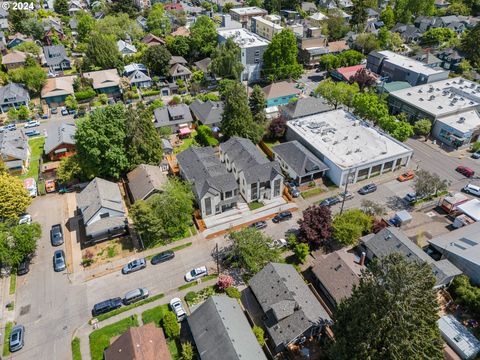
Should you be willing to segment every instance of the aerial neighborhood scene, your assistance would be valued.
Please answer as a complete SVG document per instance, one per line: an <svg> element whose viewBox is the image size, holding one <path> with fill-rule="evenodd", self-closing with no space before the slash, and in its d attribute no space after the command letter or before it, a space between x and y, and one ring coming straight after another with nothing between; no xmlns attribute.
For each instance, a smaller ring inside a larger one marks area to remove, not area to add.
<svg viewBox="0 0 480 360"><path fill-rule="evenodd" d="M31 360L480 360L480 0L200 0L29 0L0 2L0 359Z"/></svg>

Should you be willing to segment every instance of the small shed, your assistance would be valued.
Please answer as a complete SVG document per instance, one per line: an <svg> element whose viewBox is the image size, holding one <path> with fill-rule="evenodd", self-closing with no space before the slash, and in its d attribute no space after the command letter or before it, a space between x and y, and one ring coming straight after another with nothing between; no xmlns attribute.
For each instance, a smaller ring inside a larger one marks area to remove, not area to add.
<svg viewBox="0 0 480 360"><path fill-rule="evenodd" d="M465 202L457 206L457 210L461 212L476 221L480 221L480 200L476 199L472 199L470 200Z"/></svg>
<svg viewBox="0 0 480 360"><path fill-rule="evenodd" d="M402 211L397 212L394 217L390 220L392 224L399 227L406 224L410 223L412 221L412 217L410 213L409 212L405 210L400 210Z"/></svg>
<svg viewBox="0 0 480 360"><path fill-rule="evenodd" d="M441 334L443 338L452 349L463 359L473 359L480 351L480 341L463 325L452 315L445 315L438 320L437 323Z"/></svg>

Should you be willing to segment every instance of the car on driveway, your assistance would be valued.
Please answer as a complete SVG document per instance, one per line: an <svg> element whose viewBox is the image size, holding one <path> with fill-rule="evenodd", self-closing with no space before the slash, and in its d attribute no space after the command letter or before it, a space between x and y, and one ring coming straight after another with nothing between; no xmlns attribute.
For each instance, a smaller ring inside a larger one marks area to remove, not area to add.
<svg viewBox="0 0 480 360"><path fill-rule="evenodd" d="M54 253L53 259L53 263L55 272L59 272L65 270L66 268L65 254L63 250L56 250Z"/></svg>
<svg viewBox="0 0 480 360"><path fill-rule="evenodd" d="M37 130L27 130L29 131L25 131L25 135L28 137L30 137L39 136L40 134L41 133Z"/></svg>
<svg viewBox="0 0 480 360"><path fill-rule="evenodd" d="M364 195L375 192L377 189L377 188L376 184L372 183L364 186L358 191L361 195Z"/></svg>
<svg viewBox="0 0 480 360"><path fill-rule="evenodd" d="M122 300L120 297L116 297L108 300L103 301L99 303L95 304L92 310L92 316L97 316L101 314L106 313L121 307L122 305Z"/></svg>
<svg viewBox="0 0 480 360"><path fill-rule="evenodd" d="M25 329L23 325L17 325L12 328L10 335L9 342L9 348L10 352L15 352L23 348L24 344L24 339Z"/></svg>
<svg viewBox="0 0 480 360"><path fill-rule="evenodd" d="M146 260L143 258L139 259L137 259L130 262L122 268L122 272L123 274L127 274L146 268L147 264L146 265Z"/></svg>
<svg viewBox="0 0 480 360"><path fill-rule="evenodd" d="M208 271L206 267L207 266L201 266L203 267L196 268L190 271L185 274L185 281L190 282L195 280L201 277L208 275Z"/></svg>
<svg viewBox="0 0 480 360"><path fill-rule="evenodd" d="M51 244L54 246L58 246L63 244L64 242L63 232L62 228L60 224L56 224L54 225L53 225L50 232Z"/></svg>
<svg viewBox="0 0 480 360"><path fill-rule="evenodd" d="M401 175L397 178L398 181L403 182L410 180L414 178L414 172L410 170L405 173Z"/></svg>
<svg viewBox="0 0 480 360"><path fill-rule="evenodd" d="M480 150L479 150L475 152L470 156L475 159L479 159L480 157Z"/></svg>
<svg viewBox="0 0 480 360"><path fill-rule="evenodd" d="M261 229L263 229L267 227L267 223L264 221L257 221L259 222L255 222L249 225L250 228Z"/></svg>
<svg viewBox="0 0 480 360"><path fill-rule="evenodd" d="M17 270L17 275L19 275L19 276L27 274L29 272L30 264L30 260L27 258L26 258L18 265Z"/></svg>
<svg viewBox="0 0 480 360"><path fill-rule="evenodd" d="M290 211L283 211L285 212L281 212L275 216L272 220L275 223L277 223L291 219L293 215L292 214Z"/></svg>
<svg viewBox="0 0 480 360"><path fill-rule="evenodd" d="M186 317L186 313L182 305L182 303L180 299L178 298L173 298L172 300L171 298L170 305L171 309L173 310L177 318L178 323L179 322L183 321Z"/></svg>
<svg viewBox="0 0 480 360"><path fill-rule="evenodd" d="M471 169L467 167L463 166L458 166L455 170L460 173L469 178L474 176L475 172Z"/></svg>
<svg viewBox="0 0 480 360"><path fill-rule="evenodd" d="M67 109L63 109L61 112L61 113L63 116L67 116L69 113Z"/></svg>
<svg viewBox="0 0 480 360"><path fill-rule="evenodd" d="M417 197L415 193L407 193L404 197L403 199L409 204L413 204L417 199Z"/></svg>
<svg viewBox="0 0 480 360"><path fill-rule="evenodd" d="M465 186L463 189L465 192L476 196L480 196L480 187L476 185L470 184L470 183L466 185Z"/></svg>
<svg viewBox="0 0 480 360"><path fill-rule="evenodd" d="M151 264L154 265L173 259L175 256L174 252L169 250L168 250L155 255L151 260Z"/></svg>
<svg viewBox="0 0 480 360"><path fill-rule="evenodd" d="M289 191L292 196L292 197L296 198L300 196L300 192L296 186L295 183L291 182L285 182L285 186L287 187Z"/></svg>
<svg viewBox="0 0 480 360"><path fill-rule="evenodd" d="M282 239L278 239L274 240L270 243L270 247L275 248L280 248L287 247L288 245L287 241L285 239L281 238Z"/></svg>
<svg viewBox="0 0 480 360"><path fill-rule="evenodd" d="M338 197L329 197L320 202L320 205L323 206L328 206L328 207L332 206L341 202L340 198Z"/></svg>
<svg viewBox="0 0 480 360"><path fill-rule="evenodd" d="M32 120L25 123L24 127L27 128L37 127L40 126L40 122L35 120Z"/></svg>

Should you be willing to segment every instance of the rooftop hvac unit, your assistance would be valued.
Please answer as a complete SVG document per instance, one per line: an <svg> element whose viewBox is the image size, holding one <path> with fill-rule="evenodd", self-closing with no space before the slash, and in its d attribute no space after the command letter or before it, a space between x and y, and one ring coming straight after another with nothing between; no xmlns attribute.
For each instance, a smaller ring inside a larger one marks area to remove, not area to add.
<svg viewBox="0 0 480 360"><path fill-rule="evenodd" d="M355 151L355 153L358 153L362 151L360 148L357 148Z"/></svg>
<svg viewBox="0 0 480 360"><path fill-rule="evenodd" d="M346 154L347 155L351 155L352 153L351 149L350 151L349 149Z"/></svg>
<svg viewBox="0 0 480 360"><path fill-rule="evenodd" d="M423 102L425 100L423 98L419 98L419 101Z"/></svg>
<svg viewBox="0 0 480 360"><path fill-rule="evenodd" d="M434 94L433 96L432 94L429 98L430 101L434 100L435 98Z"/></svg>
<svg viewBox="0 0 480 360"><path fill-rule="evenodd" d="M343 139L344 141L347 140L348 140L348 136L345 136Z"/></svg>
<svg viewBox="0 0 480 360"><path fill-rule="evenodd" d="M418 91L418 93L423 93L423 90L420 88Z"/></svg>
<svg viewBox="0 0 480 360"><path fill-rule="evenodd" d="M464 123L466 119L464 118L466 117L460 117L458 121L458 123Z"/></svg>

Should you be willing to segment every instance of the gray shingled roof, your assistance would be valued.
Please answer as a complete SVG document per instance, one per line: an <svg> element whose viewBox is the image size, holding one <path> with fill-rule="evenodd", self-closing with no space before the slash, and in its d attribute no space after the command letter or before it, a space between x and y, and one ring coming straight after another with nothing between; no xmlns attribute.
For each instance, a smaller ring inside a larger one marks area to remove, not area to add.
<svg viewBox="0 0 480 360"><path fill-rule="evenodd" d="M260 181L260 182L272 180L279 174L282 174L280 166L277 161L269 161L256 147L251 140L238 137L233 137L220 145L221 151L227 155L231 163L234 163L238 172L244 172L245 180L248 183Z"/></svg>
<svg viewBox="0 0 480 360"><path fill-rule="evenodd" d="M64 61L66 61L65 60L70 62L70 60L67 55L65 49L63 45L55 45L53 46L44 46L43 49L45 60L48 66L53 66L58 65Z"/></svg>
<svg viewBox="0 0 480 360"><path fill-rule="evenodd" d="M154 110L154 115L155 119L154 123L155 127L169 126L173 125L177 125L187 123L191 123L193 120L189 108L186 104L179 104L172 106L165 106Z"/></svg>
<svg viewBox="0 0 480 360"><path fill-rule="evenodd" d="M196 118L205 125L220 123L222 119L223 107L223 101L214 101L208 100L204 102L198 99L197 99L190 105L190 109Z"/></svg>
<svg viewBox="0 0 480 360"><path fill-rule="evenodd" d="M285 112L288 117L292 119L321 113L333 110L335 108L328 104L326 100L321 97L309 97L305 98L300 98L296 101L283 106L282 110Z"/></svg>
<svg viewBox="0 0 480 360"><path fill-rule="evenodd" d="M102 207L120 212L125 212L122 197L119 188L117 184L97 177L92 180L83 191L77 194L77 207L82 210L84 221L86 224Z"/></svg>
<svg viewBox="0 0 480 360"><path fill-rule="evenodd" d="M0 134L0 157L11 158L22 160L27 160L29 152L28 144L28 140L22 130L17 130L15 131L5 131Z"/></svg>
<svg viewBox="0 0 480 360"><path fill-rule="evenodd" d="M14 102L18 102L29 101L29 95L27 90L21 84L15 83L8 83L7 85L0 87L0 104L3 104L7 102L12 102L11 98L14 99Z"/></svg>
<svg viewBox="0 0 480 360"><path fill-rule="evenodd" d="M193 146L177 155L177 161L187 181L192 182L197 199L201 199L212 187L221 192L232 191L239 188L233 174L229 173L216 155L213 148L209 147L202 148Z"/></svg>
<svg viewBox="0 0 480 360"><path fill-rule="evenodd" d="M306 148L296 140L276 145L271 149L274 153L278 154L297 175L303 176L320 171L325 171L329 169L325 164Z"/></svg>
<svg viewBox="0 0 480 360"><path fill-rule="evenodd" d="M240 306L236 300L224 295L210 297L193 312L187 319L199 354L202 360L266 360L266 357L258 343L248 322Z"/></svg>
<svg viewBox="0 0 480 360"><path fill-rule="evenodd" d="M145 164L141 164L133 170L127 174L128 181L129 181L128 185L134 199L134 201L141 200L145 199L155 191L160 191L167 180L167 176L162 172L159 166L149 165Z"/></svg>
<svg viewBox="0 0 480 360"><path fill-rule="evenodd" d="M207 57L205 58L194 63L194 64L197 68L205 73L209 73L209 69L208 68L211 62L211 58Z"/></svg>
<svg viewBox="0 0 480 360"><path fill-rule="evenodd" d="M265 323L270 336L275 345L287 344L310 328L315 325L319 325L324 321L330 321L330 317L293 266L288 264L269 263L249 281L251 289L263 310L268 318Z"/></svg>
<svg viewBox="0 0 480 360"><path fill-rule="evenodd" d="M75 145L75 138L76 126L73 124L64 123L57 126L55 130L49 132L46 138L44 146L44 150L45 154L49 153L57 147L62 144L66 144Z"/></svg>
<svg viewBox="0 0 480 360"><path fill-rule="evenodd" d="M128 77L131 84L135 84L137 83L151 81L151 78L143 72L139 70L135 70L135 71L131 73Z"/></svg>

